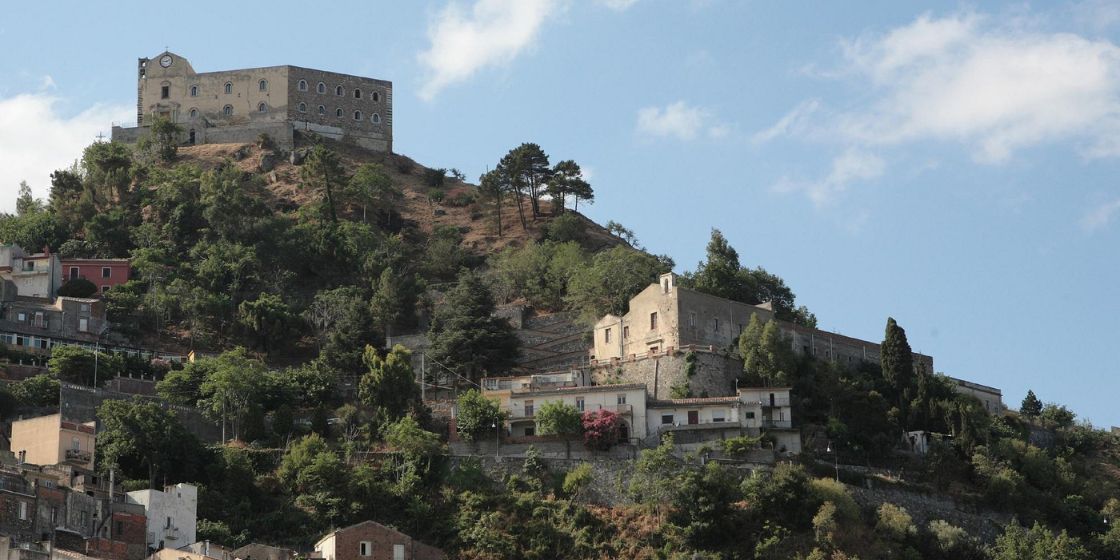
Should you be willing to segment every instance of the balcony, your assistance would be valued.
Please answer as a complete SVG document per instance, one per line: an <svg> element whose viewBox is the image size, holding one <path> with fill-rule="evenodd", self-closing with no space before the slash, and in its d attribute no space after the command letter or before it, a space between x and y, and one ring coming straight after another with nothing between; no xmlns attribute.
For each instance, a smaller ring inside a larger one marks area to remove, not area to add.
<svg viewBox="0 0 1120 560"><path fill-rule="evenodd" d="M91 451L76 449L65 449L65 458L66 462L81 464L89 464L92 460L92 453Z"/></svg>
<svg viewBox="0 0 1120 560"><path fill-rule="evenodd" d="M507 408L507 418L512 421L519 420L532 420L535 416L535 407L511 406Z"/></svg>
<svg viewBox="0 0 1120 560"><path fill-rule="evenodd" d="M778 398L777 397L772 400L766 398L758 400L750 400L744 401L748 404L757 404L757 405L765 408L776 407L791 407L790 398L786 397Z"/></svg>
<svg viewBox="0 0 1120 560"><path fill-rule="evenodd" d="M633 406L629 404L618 404L614 405L605 405L598 408L602 410L606 410L622 415L627 415L632 414L632 410Z"/></svg>
<svg viewBox="0 0 1120 560"><path fill-rule="evenodd" d="M778 429L792 429L792 422L789 420L784 420L763 419L761 422L761 428Z"/></svg>

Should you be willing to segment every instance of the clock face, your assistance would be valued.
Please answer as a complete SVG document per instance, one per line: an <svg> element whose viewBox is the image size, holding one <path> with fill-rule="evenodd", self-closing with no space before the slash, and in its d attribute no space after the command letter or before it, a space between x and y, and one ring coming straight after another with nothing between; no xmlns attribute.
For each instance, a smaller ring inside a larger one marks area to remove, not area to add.
<svg viewBox="0 0 1120 560"><path fill-rule="evenodd" d="M173 62L173 57L169 55L165 55L160 58L159 62L162 67L166 68L171 66Z"/></svg>

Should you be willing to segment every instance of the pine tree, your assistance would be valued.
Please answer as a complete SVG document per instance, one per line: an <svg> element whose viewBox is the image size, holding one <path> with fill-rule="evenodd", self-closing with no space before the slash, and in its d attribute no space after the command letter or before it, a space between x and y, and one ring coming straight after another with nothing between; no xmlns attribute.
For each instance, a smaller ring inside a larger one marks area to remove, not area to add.
<svg viewBox="0 0 1120 560"><path fill-rule="evenodd" d="M519 351L519 341L506 320L492 315L495 308L494 300L489 288L480 276L465 269L460 275L456 287L448 292L446 302L434 314L429 332L430 352L433 361L461 376L475 381L485 372L499 371L512 366Z"/></svg>
<svg viewBox="0 0 1120 560"><path fill-rule="evenodd" d="M1043 408L1043 404L1036 396L1033 392L1033 390L1029 390L1021 405L1020 412L1023 416L1032 417L1032 418L1037 417L1041 414Z"/></svg>

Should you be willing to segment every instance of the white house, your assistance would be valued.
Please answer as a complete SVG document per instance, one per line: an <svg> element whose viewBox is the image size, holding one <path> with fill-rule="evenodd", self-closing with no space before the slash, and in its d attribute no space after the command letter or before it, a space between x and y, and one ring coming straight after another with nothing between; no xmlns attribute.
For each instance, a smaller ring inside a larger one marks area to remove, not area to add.
<svg viewBox="0 0 1120 560"><path fill-rule="evenodd" d="M197 508L197 487L190 484L181 483L165 487L164 492L152 489L127 492L127 502L143 505L147 518L147 533L146 540L149 548L155 550L166 548L177 549L196 542Z"/></svg>

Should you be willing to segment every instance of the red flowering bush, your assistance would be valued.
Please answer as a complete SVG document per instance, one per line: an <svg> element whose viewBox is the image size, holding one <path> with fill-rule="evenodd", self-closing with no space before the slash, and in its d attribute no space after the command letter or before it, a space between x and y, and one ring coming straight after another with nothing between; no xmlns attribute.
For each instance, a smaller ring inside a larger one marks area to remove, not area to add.
<svg viewBox="0 0 1120 560"><path fill-rule="evenodd" d="M585 446L591 449L606 450L619 441L622 424L622 420L619 414L609 410L592 410L584 412L582 416L582 422Z"/></svg>

